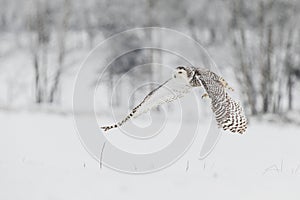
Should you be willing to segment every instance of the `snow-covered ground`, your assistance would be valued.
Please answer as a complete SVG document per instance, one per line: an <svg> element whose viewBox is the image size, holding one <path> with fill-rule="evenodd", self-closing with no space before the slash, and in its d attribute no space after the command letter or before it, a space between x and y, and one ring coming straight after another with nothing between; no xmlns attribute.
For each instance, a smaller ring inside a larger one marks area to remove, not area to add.
<svg viewBox="0 0 300 200"><path fill-rule="evenodd" d="M213 152L205 160L198 160L203 137L199 136L185 155L170 167L156 173L141 175L133 175L120 173L104 167L100 168L98 164L84 149L76 132L72 115L53 114L36 112L11 112L1 111L0 116L1 125L0 130L1 135L0 142L0 200L25 199L36 200L47 199L51 200L72 199L144 199L230 199L300 199L300 135L299 126L290 124L262 122L258 120L252 120L248 131L245 135L238 135L222 132L222 136Z"/></svg>

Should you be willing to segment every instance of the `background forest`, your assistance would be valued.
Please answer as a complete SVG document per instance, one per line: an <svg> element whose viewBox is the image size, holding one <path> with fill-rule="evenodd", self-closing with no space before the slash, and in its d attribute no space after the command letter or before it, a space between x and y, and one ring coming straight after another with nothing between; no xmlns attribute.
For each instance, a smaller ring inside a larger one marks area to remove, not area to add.
<svg viewBox="0 0 300 200"><path fill-rule="evenodd" d="M300 34L299 15L300 5L299 1L275 0L257 0L253 1L231 0L202 0L197 2L189 0L184 1L174 0L165 1L147 0L138 1L130 0L126 1L116 0L88 0L84 2L67 0L41 1L17 1L1 0L0 25L0 61L1 93L0 104L2 108L22 108L36 104L51 105L55 104L60 109L70 108L70 87L80 65L90 50L105 39L117 33L136 27L165 27L180 31L190 36L201 44L209 53L230 82L235 82L248 114L253 115L269 113L282 114L292 110L299 110L299 97L300 57ZM159 62L164 55L154 56L150 53L138 52L119 60L116 64L119 70L109 70L109 82L115 76L139 63L139 60L147 59L151 62ZM152 40L151 35L133 36L129 41L139 43ZM121 48L116 46L111 48L109 53L114 54L114 48ZM131 42L125 42L121 45L131 46ZM149 69L149 77L154 76ZM95 81L99 74L95 73Z"/></svg>

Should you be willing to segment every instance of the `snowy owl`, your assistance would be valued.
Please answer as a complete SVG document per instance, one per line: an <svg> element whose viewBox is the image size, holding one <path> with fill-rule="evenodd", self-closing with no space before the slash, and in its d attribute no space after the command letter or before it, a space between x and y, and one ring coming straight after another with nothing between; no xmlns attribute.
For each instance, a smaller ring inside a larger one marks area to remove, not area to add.
<svg viewBox="0 0 300 200"><path fill-rule="evenodd" d="M113 125L101 127L104 131L121 126L131 118L135 118L144 113L149 111L153 108L165 103L170 102L182 97L191 91L195 87L203 87L206 92L201 98L208 97L211 99L211 107L216 119L218 126L224 130L229 130L234 133L239 133L241 134L245 132L247 128L247 120L244 114L242 107L228 95L226 89L233 90L224 79L213 72L209 70L192 67L178 66L174 72L171 78L156 88L147 95L140 104L135 107L123 120Z"/></svg>

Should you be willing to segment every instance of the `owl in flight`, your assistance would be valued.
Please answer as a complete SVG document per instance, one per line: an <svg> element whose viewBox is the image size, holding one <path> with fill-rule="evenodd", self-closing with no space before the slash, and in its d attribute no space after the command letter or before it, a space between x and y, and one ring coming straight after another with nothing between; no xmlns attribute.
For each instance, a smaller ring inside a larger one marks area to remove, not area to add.
<svg viewBox="0 0 300 200"><path fill-rule="evenodd" d="M247 128L247 120L241 106L228 95L226 89L233 90L224 79L213 72L209 70L199 68L179 66L176 69L171 78L156 88L147 95L140 104L135 107L123 120L113 125L100 127L105 131L122 126L126 122L131 118L135 118L144 113L162 104L170 102L182 97L188 93L194 88L203 86L206 93L202 95L202 98L207 97L211 98L211 108L214 113L218 126L224 130L229 130L234 133L239 133L241 134L245 132Z"/></svg>

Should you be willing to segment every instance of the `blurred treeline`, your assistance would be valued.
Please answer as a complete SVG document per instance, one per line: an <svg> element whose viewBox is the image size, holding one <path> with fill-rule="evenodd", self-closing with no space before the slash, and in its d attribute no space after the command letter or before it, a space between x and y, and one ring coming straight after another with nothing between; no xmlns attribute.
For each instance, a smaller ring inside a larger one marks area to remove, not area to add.
<svg viewBox="0 0 300 200"><path fill-rule="evenodd" d="M0 33L2 48L0 48L0 64L14 68L3 60L16 49L21 50L29 61L21 64L27 65L30 69L31 100L37 104L51 104L60 102L64 95L61 90L65 74L76 64L80 63L89 51L102 40L114 34L131 28L156 26L175 29L190 35L208 49L221 49L233 62L229 65L238 83L243 102L249 114L272 113L280 113L295 109L295 105L299 98L297 85L300 77L300 1L294 0L255 0L251 1L241 0L141 0L88 0L84 1L76 0L54 0L50 1L42 0L21 1L13 0L0 0ZM139 59L154 59L151 54L141 55L137 54L120 61L117 65L125 70L139 62ZM12 88L9 82L23 78L16 76L13 80L7 81L6 91L10 96L8 102L16 97L18 92L25 92L21 89L11 93ZM130 45L130 41L141 42L145 39L151 40L151 35L144 38L138 37L125 41L123 45ZM116 74L120 73L120 70L111 70L109 74L111 78ZM2 74L6 72L0 68ZM213 51L208 52L213 55ZM153 73L150 69L149 73Z"/></svg>

